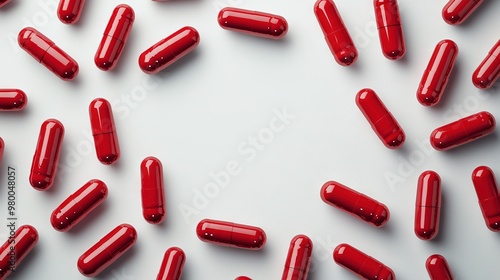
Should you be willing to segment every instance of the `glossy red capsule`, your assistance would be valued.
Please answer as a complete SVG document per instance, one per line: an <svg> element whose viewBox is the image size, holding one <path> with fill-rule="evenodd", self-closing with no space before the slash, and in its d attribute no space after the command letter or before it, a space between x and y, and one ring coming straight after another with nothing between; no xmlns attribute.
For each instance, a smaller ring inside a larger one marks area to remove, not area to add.
<svg viewBox="0 0 500 280"><path fill-rule="evenodd" d="M83 219L94 209L104 201L108 194L108 189L105 183L96 179L92 179L67 198L52 212L50 220L53 228L59 231L64 232L69 230Z"/></svg>
<svg viewBox="0 0 500 280"><path fill-rule="evenodd" d="M427 260L426 261L426 268L428 272L429 276L431 280L452 280L454 279L449 266L445 258L442 256L438 254L434 254L434 255L429 256Z"/></svg>
<svg viewBox="0 0 500 280"><path fill-rule="evenodd" d="M142 71L148 74L154 74L166 68L175 62L195 49L199 43L200 39L198 31L192 27L187 26L180 29L152 46L141 54L138 59L139 65Z"/></svg>
<svg viewBox="0 0 500 280"><path fill-rule="evenodd" d="M196 230L198 238L202 241L215 244L222 246L253 250L259 250L266 244L266 234L261 228L247 225L238 224L230 222L205 219L198 223Z"/></svg>
<svg viewBox="0 0 500 280"><path fill-rule="evenodd" d="M445 22L451 25L458 25L465 21L479 6L484 0L450 0L443 8L442 12L442 16Z"/></svg>
<svg viewBox="0 0 500 280"><path fill-rule="evenodd" d="M61 147L64 136L64 127L61 122L55 119L49 119L42 123L39 136L32 163L29 179L30 183L35 189L40 191L49 189L53 183L57 169Z"/></svg>
<svg viewBox="0 0 500 280"><path fill-rule="evenodd" d="M436 172L427 170L423 172L418 179L415 208L415 215L414 230L417 237L423 240L429 240L434 238L438 234L440 217L441 199L441 181L440 177Z"/></svg>
<svg viewBox="0 0 500 280"><path fill-rule="evenodd" d="M58 7L57 13L58 17L62 23L68 24L72 24L76 23L79 19L81 14L82 9L85 3L85 0L60 0Z"/></svg>
<svg viewBox="0 0 500 280"><path fill-rule="evenodd" d="M487 89L491 87L500 76L500 40L498 40L486 57L476 69L473 74L472 77L473 84L478 88L483 89Z"/></svg>
<svg viewBox="0 0 500 280"><path fill-rule="evenodd" d="M392 149L397 149L405 142L405 134L404 132L396 120L377 95L372 89L365 88L359 91L356 96L356 104L368 121L374 131L387 148Z"/></svg>
<svg viewBox="0 0 500 280"><path fill-rule="evenodd" d="M11 0L0 0L0 8L1 8L7 4L11 2Z"/></svg>
<svg viewBox="0 0 500 280"><path fill-rule="evenodd" d="M383 54L386 58L394 60L399 59L404 56L406 50L398 5L397 0L374 0L375 14L379 37Z"/></svg>
<svg viewBox="0 0 500 280"><path fill-rule="evenodd" d="M500 197L498 192L498 188L495 177L493 171L489 167L485 166L478 166L472 173L472 179L475 190L477 195L480 208L487 226L491 231L500 231Z"/></svg>
<svg viewBox="0 0 500 280"><path fill-rule="evenodd" d="M29 54L36 60L47 68L63 80L70 80L75 79L80 69L77 62L65 52L55 45L56 44L44 35L32 27L26 27L20 31L18 38L18 42L21 48L25 50Z"/></svg>
<svg viewBox="0 0 500 280"><path fill-rule="evenodd" d="M253 280L251 278L244 276L240 276L235 279L236 280Z"/></svg>
<svg viewBox="0 0 500 280"><path fill-rule="evenodd" d="M367 255L355 248L348 244L340 244L334 249L333 256L335 262L339 265L351 271L360 277L364 279L383 280L394 280L395 278L394 272L391 269L372 257Z"/></svg>
<svg viewBox="0 0 500 280"><path fill-rule="evenodd" d="M26 95L22 90L18 89L0 89L0 111L19 111L23 109L26 105L28 100Z"/></svg>
<svg viewBox="0 0 500 280"><path fill-rule="evenodd" d="M180 280L181 278L182 272L186 257L184 251L177 247L172 247L167 249L164 256L160 269L159 273L157 276L156 280Z"/></svg>
<svg viewBox="0 0 500 280"><path fill-rule="evenodd" d="M282 276L282 280L307 280L313 248L313 244L310 238L305 235L300 234L294 237L291 241L285 264L284 271Z"/></svg>
<svg viewBox="0 0 500 280"><path fill-rule="evenodd" d="M95 277L131 248L135 243L137 239L137 233L134 227L128 224L120 224L80 256L77 262L77 266L81 274L88 277Z"/></svg>
<svg viewBox="0 0 500 280"><path fill-rule="evenodd" d="M31 251L38 242L38 232L33 226L29 225L22 225L15 231L14 238L9 238L0 248L0 280L5 280L11 273L13 267L16 271L23 260ZM11 249L12 246L16 246L13 252Z"/></svg>
<svg viewBox="0 0 500 280"><path fill-rule="evenodd" d="M439 42L436 46L421 79L416 96L419 103L425 106L434 106L439 102L447 84L449 76L453 68L458 52L458 46L451 40L446 39Z"/></svg>
<svg viewBox="0 0 500 280"><path fill-rule="evenodd" d="M129 5L121 4L114 9L105 30L97 51L94 58L95 63L98 68L104 71L111 70L115 67L118 60L126 43L135 18L135 14L133 10Z"/></svg>
<svg viewBox="0 0 500 280"><path fill-rule="evenodd" d="M430 138L430 142L434 149L442 151L451 149L488 135L494 132L496 124L495 118L488 112L483 111L478 113L477 113L458 120L435 129L431 134Z"/></svg>
<svg viewBox="0 0 500 280"><path fill-rule="evenodd" d="M152 224L158 224L164 221L166 213L165 207L163 173L163 168L160 160L154 157L147 157L142 161L140 166L141 174L141 192L143 215L146 221Z"/></svg>
<svg viewBox="0 0 500 280"><path fill-rule="evenodd" d="M388 221L390 217L390 213L387 207L383 204L340 183L333 181L329 181L322 186L320 194L323 201L330 205L338 208L360 219L378 227L385 225Z"/></svg>
<svg viewBox="0 0 500 280"><path fill-rule="evenodd" d="M89 113L91 126L97 157L100 162L104 164L112 164L120 157L120 152L118 140L111 105L105 98L96 98L89 104Z"/></svg>
<svg viewBox="0 0 500 280"><path fill-rule="evenodd" d="M315 3L314 12L324 35L327 43L337 63L343 66L348 66L354 63L357 59L358 54L354 44L348 32L333 0L319 0Z"/></svg>
<svg viewBox="0 0 500 280"><path fill-rule="evenodd" d="M237 8L228 7L221 9L218 15L218 24L224 29L260 37L272 39L282 39L286 34L288 30L288 23L282 16L256 11L246 10Z"/></svg>

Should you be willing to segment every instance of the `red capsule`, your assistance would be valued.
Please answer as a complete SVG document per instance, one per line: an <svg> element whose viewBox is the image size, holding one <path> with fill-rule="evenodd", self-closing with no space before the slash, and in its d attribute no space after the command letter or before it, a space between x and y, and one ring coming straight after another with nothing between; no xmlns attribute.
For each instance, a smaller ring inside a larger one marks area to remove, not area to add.
<svg viewBox="0 0 500 280"><path fill-rule="evenodd" d="M375 15L377 24L378 32L382 50L385 57L389 59L399 59L404 56L406 50L398 5L397 0L374 0Z"/></svg>
<svg viewBox="0 0 500 280"><path fill-rule="evenodd" d="M79 257L77 264L79 270L82 275L89 277L95 277L115 261L127 251L135 244L137 237L137 233L134 227L128 224L121 224L116 227Z"/></svg>
<svg viewBox="0 0 500 280"><path fill-rule="evenodd" d="M500 231L500 197L498 193L498 189L494 174L490 168L486 166L478 166L472 173L472 179L478 199L482 214L488 228L492 231Z"/></svg>
<svg viewBox="0 0 500 280"><path fill-rule="evenodd" d="M489 52L485 59L481 63L474 72L472 76L472 80L474 85L478 88L483 89L487 89L491 87L500 76L500 39L493 47Z"/></svg>
<svg viewBox="0 0 500 280"><path fill-rule="evenodd" d="M140 166L141 174L141 192L143 215L146 221L152 224L158 224L164 221L166 215L164 193L163 172L163 168L160 160L154 157L147 157L142 161Z"/></svg>
<svg viewBox="0 0 500 280"><path fill-rule="evenodd" d="M428 272L429 276L431 280L452 280L454 279L449 266L445 258L442 256L438 254L434 254L434 255L429 256L426 262L426 268Z"/></svg>
<svg viewBox="0 0 500 280"><path fill-rule="evenodd" d="M142 71L148 74L154 74L166 68L175 62L195 49L199 43L200 39L198 31L192 27L187 26L180 29L174 33L155 44L141 54L138 59L139 65Z"/></svg>
<svg viewBox="0 0 500 280"><path fill-rule="evenodd" d="M372 257L367 255L355 248L348 244L340 244L334 249L333 256L335 262L339 265L351 271L360 277L364 279L383 280L394 280L395 278L394 272L391 269Z"/></svg>
<svg viewBox="0 0 500 280"><path fill-rule="evenodd" d="M449 76L453 68L458 52L458 46L451 40L446 39L439 42L436 46L425 71L424 72L416 95L418 102L425 106L434 106L439 102L447 84Z"/></svg>
<svg viewBox="0 0 500 280"><path fill-rule="evenodd" d="M240 276L235 279L236 280L253 280L251 278L244 276Z"/></svg>
<svg viewBox="0 0 500 280"><path fill-rule="evenodd" d="M34 189L42 191L49 189L52 185L57 169L61 147L64 136L64 127L61 122L55 119L47 119L41 126L39 137L33 158L29 180Z"/></svg>
<svg viewBox="0 0 500 280"><path fill-rule="evenodd" d="M82 9L85 3L85 0L60 0L58 7L57 13L58 17L62 23L69 24L73 24L77 22L79 20Z"/></svg>
<svg viewBox="0 0 500 280"><path fill-rule="evenodd" d="M64 232L69 230L83 219L94 209L104 201L108 194L108 190L105 183L96 179L92 179L62 202L52 213L50 220L53 228L59 231Z"/></svg>
<svg viewBox="0 0 500 280"><path fill-rule="evenodd" d="M436 129L431 133L430 142L434 149L442 151L451 149L477 139L488 135L494 132L496 124L495 118L490 113L483 111L458 120L456 121L440 127Z"/></svg>
<svg viewBox="0 0 500 280"><path fill-rule="evenodd" d="M196 231L198 238L202 241L224 246L244 249L253 250L259 250L266 244L266 234L261 228L229 222L205 219L198 223Z"/></svg>
<svg viewBox="0 0 500 280"><path fill-rule="evenodd" d="M404 132L394 117L388 110L375 92L371 89L366 88L359 91L356 96L356 104L368 121L374 131L387 148L392 149L397 149L405 142L405 136Z"/></svg>
<svg viewBox="0 0 500 280"><path fill-rule="evenodd" d="M116 6L107 25L97 51L94 58L95 63L98 68L104 71L111 70L115 67L118 60L126 43L135 18L135 14L133 10L129 5L121 4Z"/></svg>
<svg viewBox="0 0 500 280"><path fill-rule="evenodd" d="M347 212L375 226L379 227L385 225L388 221L390 217L390 213L387 207L383 204L340 183L333 181L329 181L322 186L320 195L323 201L328 204Z"/></svg>
<svg viewBox="0 0 500 280"><path fill-rule="evenodd" d="M11 0L0 0L0 8L1 8L7 4L11 2Z"/></svg>
<svg viewBox="0 0 500 280"><path fill-rule="evenodd" d="M418 179L415 208L415 217L414 230L417 237L423 240L429 240L434 238L438 234L440 217L441 199L441 180L439 175L433 171L424 171L419 177Z"/></svg>
<svg viewBox="0 0 500 280"><path fill-rule="evenodd" d="M111 105L105 98L95 98L90 104L89 109L90 121L97 157L102 164L112 164L120 157L120 152L118 140Z"/></svg>
<svg viewBox="0 0 500 280"><path fill-rule="evenodd" d="M286 34L288 30L288 23L282 16L256 11L245 10L236 8L226 7L221 10L218 15L218 24L224 29L260 37L272 39L282 39Z"/></svg>
<svg viewBox="0 0 500 280"><path fill-rule="evenodd" d="M63 80L70 80L75 79L79 71L79 67L76 61L57 46L49 39L44 35L32 27L26 27L20 31L18 38L18 42L21 48L31 55L35 59Z"/></svg>
<svg viewBox="0 0 500 280"><path fill-rule="evenodd" d="M17 270L20 264L23 260L30 252L38 242L38 232L33 226L29 225L22 225L15 231L14 238L9 238L0 248L0 280L6 279L14 269ZM11 249L14 245L14 250L12 251Z"/></svg>
<svg viewBox="0 0 500 280"><path fill-rule="evenodd" d="M458 25L465 21L479 6L484 0L450 0L443 8L442 12L442 16L445 22L451 25Z"/></svg>
<svg viewBox="0 0 500 280"><path fill-rule="evenodd" d="M22 90L16 89L0 89L0 111L19 111L23 109L26 105L28 100L26 95Z"/></svg>
<svg viewBox="0 0 500 280"><path fill-rule="evenodd" d="M354 63L357 59L358 53L340 15L335 4L332 0L319 0L315 3L314 12L324 35L327 43L337 63L343 66L348 66Z"/></svg>
<svg viewBox="0 0 500 280"><path fill-rule="evenodd" d="M291 241L282 277L282 280L307 280L313 248L313 244L309 237L305 235L296 235Z"/></svg>
<svg viewBox="0 0 500 280"><path fill-rule="evenodd" d="M160 269L159 273L157 276L156 280L180 280L181 278L182 272L186 257L182 249L176 247L172 247L167 249L164 256Z"/></svg>

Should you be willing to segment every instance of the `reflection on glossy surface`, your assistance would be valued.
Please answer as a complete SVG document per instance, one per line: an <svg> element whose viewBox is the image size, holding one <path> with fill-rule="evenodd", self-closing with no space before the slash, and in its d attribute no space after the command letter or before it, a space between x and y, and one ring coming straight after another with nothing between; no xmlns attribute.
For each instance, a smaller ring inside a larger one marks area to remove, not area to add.
<svg viewBox="0 0 500 280"><path fill-rule="evenodd" d="M72 24L76 23L79 19L81 14L82 9L85 3L85 0L60 0L58 7L57 14L60 21L66 24Z"/></svg>
<svg viewBox="0 0 500 280"><path fill-rule="evenodd" d="M458 25L465 21L479 6L484 0L450 0L443 8L442 12L442 16L445 22L451 25Z"/></svg>
<svg viewBox="0 0 500 280"><path fill-rule="evenodd" d="M98 68L104 71L111 70L115 67L118 60L126 43L135 18L135 14L133 10L129 5L121 4L114 9L107 25L102 39L94 58L95 63Z"/></svg>
<svg viewBox="0 0 500 280"><path fill-rule="evenodd" d="M120 155L120 151L111 105L105 98L96 98L89 104L89 113L91 126L97 157L100 162L107 165L116 162Z"/></svg>
<svg viewBox="0 0 500 280"><path fill-rule="evenodd" d="M148 74L154 74L166 68L196 48L199 43L200 39L198 31L192 27L186 26L177 31L149 48L140 55L138 60L141 70Z"/></svg>
<svg viewBox="0 0 500 280"><path fill-rule="evenodd" d="M394 273L391 269L372 257L369 256L348 244L339 244L334 250L333 257L335 262L339 265L351 271L360 277L364 279L381 280L396 280Z"/></svg>
<svg viewBox="0 0 500 280"><path fill-rule="evenodd" d="M478 88L483 89L487 89L491 87L500 76L500 40L498 40L485 58L473 73L472 78L473 84Z"/></svg>
<svg viewBox="0 0 500 280"><path fill-rule="evenodd" d="M426 268L428 272L429 276L431 280L452 280L454 279L449 266L446 260L443 256L438 254L434 254L434 255L429 256L427 260L426 261Z"/></svg>
<svg viewBox="0 0 500 280"><path fill-rule="evenodd" d="M451 40L446 39L439 42L436 46L421 79L419 87L417 91L417 99L423 106L432 106L438 103L446 87L449 76L453 68L458 52L458 46Z"/></svg>
<svg viewBox="0 0 500 280"><path fill-rule="evenodd" d="M0 136L0 162L1 164L4 148L5 145L3 140Z"/></svg>
<svg viewBox="0 0 500 280"><path fill-rule="evenodd" d="M438 234L440 217L441 199L441 181L440 177L436 172L428 170L423 172L418 178L416 198L415 209L415 215L414 230L417 237L423 240L429 240L434 238Z"/></svg>
<svg viewBox="0 0 500 280"><path fill-rule="evenodd" d="M307 280L313 248L313 244L310 238L305 235L300 234L291 239L290 245L285 263L284 270L282 277L282 280Z"/></svg>
<svg viewBox="0 0 500 280"><path fill-rule="evenodd" d="M30 252L38 242L38 232L33 226L29 225L21 225L15 232L13 240L9 239L0 247L0 279L3 280L7 278L11 274L12 270L11 268L13 267L17 270L20 264L23 260ZM11 256L12 258L11 248L15 243L15 259L14 263L11 263Z"/></svg>
<svg viewBox="0 0 500 280"><path fill-rule="evenodd" d="M332 0L319 0L315 3L314 12L325 37L325 39L337 63L343 66L348 66L354 63L357 59L358 53L340 15L335 4Z"/></svg>
<svg viewBox="0 0 500 280"><path fill-rule="evenodd" d="M95 277L115 261L133 246L137 239L137 233L134 227L128 224L121 224L116 227L79 257L77 264L78 268L82 275L89 277Z"/></svg>
<svg viewBox="0 0 500 280"><path fill-rule="evenodd" d="M479 204L483 217L488 228L492 231L500 231L500 197L498 193L498 188L495 177L493 171L489 167L485 166L478 166L472 173L472 180L478 199Z"/></svg>
<svg viewBox="0 0 500 280"><path fill-rule="evenodd" d="M28 100L26 95L22 90L18 89L0 89L0 111L19 111L23 109L26 105Z"/></svg>
<svg viewBox="0 0 500 280"><path fill-rule="evenodd" d="M156 280L180 280L182 273L186 257L184 251L177 247L172 247L167 249L164 256L160 269L159 273L157 276Z"/></svg>
<svg viewBox="0 0 500 280"><path fill-rule="evenodd" d="M374 131L387 148L394 149L401 147L405 140L405 133L391 113L387 109L378 96L372 89L365 88L359 91L356 96L356 104L370 124Z"/></svg>
<svg viewBox="0 0 500 280"><path fill-rule="evenodd" d="M108 190L105 183L96 179L92 179L62 202L52 213L50 221L54 229L64 232L69 230L83 219L94 209L104 201L108 194Z"/></svg>
<svg viewBox="0 0 500 280"><path fill-rule="evenodd" d="M143 216L147 222L154 224L158 224L164 221L166 214L164 196L163 168L160 160L154 157L147 157L142 161L140 166L141 176L141 196Z"/></svg>
<svg viewBox="0 0 500 280"><path fill-rule="evenodd" d="M61 147L64 136L64 127L61 122L55 119L49 119L42 123L37 144L33 158L29 180L31 185L37 190L48 190L52 185L57 169Z"/></svg>
<svg viewBox="0 0 500 280"><path fill-rule="evenodd" d="M218 23L223 29L230 30L265 38L274 39L282 39L286 34L288 30L288 22L281 16L257 11L253 11L236 8L226 7L221 10L218 15Z"/></svg>
<svg viewBox="0 0 500 280"><path fill-rule="evenodd" d="M328 181L322 187L320 193L322 200L326 203L349 213L360 219L378 227L385 225L388 221L390 217L390 213L387 207L383 204L340 183L333 181Z"/></svg>
<svg viewBox="0 0 500 280"><path fill-rule="evenodd" d="M488 135L494 132L496 124L495 118L490 113L483 111L458 120L438 128L431 133L430 140L431 144L434 148L434 149L442 151L451 149Z"/></svg>
<svg viewBox="0 0 500 280"><path fill-rule="evenodd" d="M31 55L35 59L63 80L70 80L75 79L79 71L79 67L76 61L52 42L52 41L35 29L31 27L26 27L20 31L18 38L18 42L21 48Z"/></svg>
<svg viewBox="0 0 500 280"><path fill-rule="evenodd" d="M202 241L212 243L223 246L252 250L259 250L266 244L266 236L264 231L260 228L252 226L233 223L231 222L204 219L198 223L196 230L198 238Z"/></svg>
<svg viewBox="0 0 500 280"><path fill-rule="evenodd" d="M405 46L399 10L397 0L374 0L375 15L381 47L385 57L389 59L400 59L405 53Z"/></svg>

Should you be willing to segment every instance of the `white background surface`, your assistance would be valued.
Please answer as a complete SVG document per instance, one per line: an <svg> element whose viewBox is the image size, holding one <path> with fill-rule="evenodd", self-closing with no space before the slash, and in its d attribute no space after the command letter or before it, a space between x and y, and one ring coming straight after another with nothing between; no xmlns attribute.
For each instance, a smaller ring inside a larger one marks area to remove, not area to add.
<svg viewBox="0 0 500 280"><path fill-rule="evenodd" d="M255 279L280 279L291 238L300 233L308 235L315 243L309 279L356 279L355 275L333 263L332 250L338 243L347 242L383 262L394 270L398 279L428 279L424 264L429 254L440 253L446 257L457 279L495 279L498 271L500 236L486 229L470 177L477 165L488 165L500 176L498 132L475 142L447 152L435 152L428 143L430 132L441 125L483 110L500 117L500 87L481 92L471 83L471 74L498 39L500 1L486 1L461 27L449 26L441 19L441 10L447 1L399 1L407 48L406 56L400 61L389 61L382 55L376 30L372 1L335 1L359 52L357 64L346 68L335 63L313 12L314 1L178 0L163 3L148 1L87 1L80 21L74 26L64 25L56 17L57 0L16 0L0 10L1 88L20 88L28 94L29 102L24 111L0 113L0 134L6 145L0 173L0 219L6 223L7 202L6 173L8 165L18 168L18 224L32 224L40 234L39 242L11 279L85 279L77 270L76 261L81 254L119 223L131 223L138 230L138 240L134 247L100 275L98 279L155 279L165 250L173 245L181 247L187 256L182 279L232 279L243 274ZM49 191L38 192L29 185L28 176L41 123L48 118L58 118L66 128L57 180ZM323 203L318 192L327 180L336 180L386 204L391 212L390 222L382 228L375 228ZM289 31L283 41L267 40L223 30L216 24L217 12L225 5L264 11L284 16L289 24ZM424 107L415 100L416 89L436 43L445 38L453 39L459 47L459 54L441 103L432 109ZM413 232L414 207L417 178L421 172L431 168L441 175L443 202L440 233L434 241L420 241ZM191 25L200 32L201 42L195 51L155 77L144 74L138 67L137 58L142 51L185 25ZM35 61L17 45L17 34L25 25L37 28L78 61L81 72L73 82L63 81ZM267 243L261 252L220 247L199 241L195 233L196 224L204 217L258 226L267 231ZM55 232L49 221L50 214L63 200L91 178L102 179L109 187L108 199L78 225L66 233ZM94 65L93 58L112 10L118 3L127 3L135 9L136 19L127 44L116 68L104 73ZM389 150L381 143L355 104L354 95L363 87L373 88L406 131L407 141L400 150ZM112 102L122 155L116 165L105 166L98 162L90 135L88 105L95 97L103 97ZM158 157L164 166L167 219L162 225L150 225L143 219L141 211L139 163L149 155ZM230 177L228 185L208 193L204 188L215 180L209 174L223 171L227 164L237 162L240 173ZM271 138L266 134L276 111L287 111L294 118L280 131L274 131ZM259 140L259 151L249 141L260 134L266 143ZM7 239L7 228L0 227L2 242ZM183 215L188 208L194 212Z"/></svg>

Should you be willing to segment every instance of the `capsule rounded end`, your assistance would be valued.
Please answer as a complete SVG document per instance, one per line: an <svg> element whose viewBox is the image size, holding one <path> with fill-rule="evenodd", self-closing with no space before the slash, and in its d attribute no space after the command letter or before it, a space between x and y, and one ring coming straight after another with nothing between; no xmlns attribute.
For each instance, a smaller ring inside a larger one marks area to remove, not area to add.
<svg viewBox="0 0 500 280"><path fill-rule="evenodd" d="M449 9L445 6L443 9L442 13L442 17L445 22L450 25L459 25L461 22L462 24L463 19L457 13L447 10Z"/></svg>
<svg viewBox="0 0 500 280"><path fill-rule="evenodd" d="M348 251L351 246L345 243L341 243L335 247L333 253L333 257L334 261L338 264L341 264L346 256L345 257L345 252L347 249Z"/></svg>
<svg viewBox="0 0 500 280"><path fill-rule="evenodd" d="M144 209L143 212L143 216L146 221L151 224L159 224L163 222L165 218L165 213L163 209L164 208L159 207L158 208Z"/></svg>
<svg viewBox="0 0 500 280"><path fill-rule="evenodd" d="M499 232L500 230L500 217L491 217L493 218L488 218L487 222L487 226L489 230L496 232Z"/></svg>
<svg viewBox="0 0 500 280"><path fill-rule="evenodd" d="M58 231L61 232L65 232L69 230L70 229L70 225L69 221L65 219L60 217L58 212L54 211L51 215L50 221L53 228Z"/></svg>
<svg viewBox="0 0 500 280"><path fill-rule="evenodd" d="M444 141L441 141L442 138L447 138L442 136L445 136L442 134L445 134L438 129L435 129L431 134L430 139L430 143L431 145L435 150L442 151L449 149L451 147L448 147Z"/></svg>
<svg viewBox="0 0 500 280"><path fill-rule="evenodd" d="M25 49L26 44L30 41L30 37L37 31L34 28L30 27L25 27L19 32L18 37L18 43L21 48Z"/></svg>
<svg viewBox="0 0 500 280"><path fill-rule="evenodd" d="M36 173L31 173L29 179L30 183L33 188L39 191L44 191L49 189L52 185L52 178L48 176L42 174Z"/></svg>
<svg viewBox="0 0 500 280"><path fill-rule="evenodd" d="M65 24L73 24L77 22L79 18L79 16L68 10L69 11L63 10L59 10L57 14L60 21Z"/></svg>
<svg viewBox="0 0 500 280"><path fill-rule="evenodd" d="M385 266L384 266L379 273L377 279L384 280L396 280L394 272L389 267Z"/></svg>
<svg viewBox="0 0 500 280"><path fill-rule="evenodd" d="M422 240L430 240L434 238L437 234L437 230L433 229L426 230L422 228L415 228L415 230L414 230L417 237Z"/></svg>
<svg viewBox="0 0 500 280"><path fill-rule="evenodd" d="M402 146L405 141L405 135L403 131L402 130L398 130L385 137L384 142L385 146L390 149L396 149Z"/></svg>
<svg viewBox="0 0 500 280"><path fill-rule="evenodd" d="M353 46L351 47L347 47L337 52L336 51L335 58L336 62L342 66L348 66L356 62L358 54L357 55L357 51Z"/></svg>
<svg viewBox="0 0 500 280"><path fill-rule="evenodd" d="M99 69L103 71L107 71L111 70L115 67L115 63L106 59L96 57L94 60L95 64Z"/></svg>
<svg viewBox="0 0 500 280"><path fill-rule="evenodd" d="M72 62L68 64L67 64L64 69L63 68L60 74L60 78L63 80L72 80L77 77L77 76L79 72L79 66L76 62Z"/></svg>
<svg viewBox="0 0 500 280"><path fill-rule="evenodd" d="M482 70L479 66L474 72L472 75L472 82L476 88L481 89L488 89L493 85L494 81L489 77L481 73Z"/></svg>
<svg viewBox="0 0 500 280"><path fill-rule="evenodd" d="M375 226L380 227L384 225L388 222L390 217L390 213L388 209L385 205L382 204L376 208L371 222L375 225Z"/></svg>
<svg viewBox="0 0 500 280"><path fill-rule="evenodd" d="M403 57L405 53L405 50L403 49L397 49L393 50L387 50L383 53L386 58L392 60L397 60Z"/></svg>
<svg viewBox="0 0 500 280"><path fill-rule="evenodd" d="M320 191L320 194L322 201L330 205L332 204L331 199L333 191L338 184L337 182L333 181L327 181L322 187Z"/></svg>
<svg viewBox="0 0 500 280"><path fill-rule="evenodd" d="M119 158L119 154L108 154L104 155L100 155L99 154L98 159L102 164L106 165L110 165L116 162Z"/></svg>
<svg viewBox="0 0 500 280"><path fill-rule="evenodd" d="M288 24L286 20L284 18L280 17L273 17L270 21L270 36L271 34L273 39L282 39L287 34L288 30Z"/></svg>

